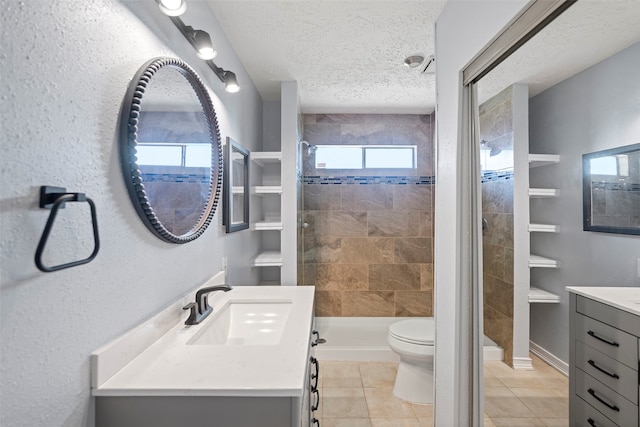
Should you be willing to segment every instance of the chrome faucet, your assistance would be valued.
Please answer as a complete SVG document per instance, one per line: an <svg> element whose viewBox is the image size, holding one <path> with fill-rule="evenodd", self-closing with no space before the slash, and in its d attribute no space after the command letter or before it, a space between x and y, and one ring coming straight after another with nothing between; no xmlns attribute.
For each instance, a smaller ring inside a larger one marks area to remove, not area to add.
<svg viewBox="0 0 640 427"><path fill-rule="evenodd" d="M219 285L207 287L198 290L195 297L196 301L190 303L183 307L183 310L191 310L189 316L185 322L186 325L194 325L198 324L211 314L212 308L208 303L208 294L212 292L219 291L227 292L233 289L231 286L225 284L223 285Z"/></svg>

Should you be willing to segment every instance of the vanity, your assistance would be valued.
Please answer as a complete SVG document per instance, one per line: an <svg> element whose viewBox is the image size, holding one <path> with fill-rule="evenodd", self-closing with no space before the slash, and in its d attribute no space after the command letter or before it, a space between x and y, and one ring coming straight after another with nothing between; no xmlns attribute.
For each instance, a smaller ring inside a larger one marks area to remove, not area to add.
<svg viewBox="0 0 640 427"><path fill-rule="evenodd" d="M213 313L198 325L184 325L187 313L181 308L192 300L192 295L186 297L142 325L91 354L92 393L96 401L96 427L126 427L199 425L220 427L287 426L297 427L319 425L313 414L319 403L318 379L319 365L313 354L314 338L320 338L312 331L314 287L236 286L230 292L210 294L209 300ZM223 283L222 279L215 277L205 285Z"/></svg>
<svg viewBox="0 0 640 427"><path fill-rule="evenodd" d="M570 294L570 346L569 361L570 385L569 390L570 412L570 426L597 427L638 427L640 423L639 403L640 387L640 288L632 287L567 287Z"/></svg>

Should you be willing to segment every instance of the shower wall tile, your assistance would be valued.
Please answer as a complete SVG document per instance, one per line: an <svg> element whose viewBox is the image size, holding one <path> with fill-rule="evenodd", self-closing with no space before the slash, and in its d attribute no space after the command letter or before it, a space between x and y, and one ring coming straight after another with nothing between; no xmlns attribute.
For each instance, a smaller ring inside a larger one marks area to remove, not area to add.
<svg viewBox="0 0 640 427"><path fill-rule="evenodd" d="M428 304L433 298L432 292L414 291L395 291L395 306L396 308L395 317L402 317L423 316L430 317L433 315L432 304Z"/></svg>
<svg viewBox="0 0 640 427"><path fill-rule="evenodd" d="M342 315L352 317L356 316L369 317L374 316L395 317L394 291L346 291L343 293L342 308Z"/></svg>
<svg viewBox="0 0 640 427"><path fill-rule="evenodd" d="M487 221L487 229L483 234L483 238L485 242L494 245L513 248L514 243L513 228L513 215L508 213L492 213L486 212L483 216Z"/></svg>
<svg viewBox="0 0 640 427"><path fill-rule="evenodd" d="M315 295L315 312L316 316L325 317L337 317L342 316L342 292L338 291L331 292L329 291L320 291L316 290Z"/></svg>
<svg viewBox="0 0 640 427"><path fill-rule="evenodd" d="M484 328L485 334L491 338L495 342L504 349L504 361L512 367L513 351L513 319L497 311L490 306L484 306Z"/></svg>
<svg viewBox="0 0 640 427"><path fill-rule="evenodd" d="M432 238L417 238L411 237L409 238L395 238L394 241L395 245L394 252L394 261L397 263L433 263L432 248Z"/></svg>
<svg viewBox="0 0 640 427"><path fill-rule="evenodd" d="M304 126L304 140L313 145L321 145L336 144L341 138L341 128L340 124L317 123L315 124L308 124Z"/></svg>
<svg viewBox="0 0 640 427"><path fill-rule="evenodd" d="M358 236L367 236L367 211L316 211L315 220L315 236L359 237Z"/></svg>
<svg viewBox="0 0 640 427"><path fill-rule="evenodd" d="M513 285L502 280L485 274L483 276L484 293L486 305L490 306L495 310L508 317L513 318Z"/></svg>
<svg viewBox="0 0 640 427"><path fill-rule="evenodd" d="M359 264L388 264L393 262L394 240L391 238L343 238L342 243L341 262Z"/></svg>
<svg viewBox="0 0 640 427"><path fill-rule="evenodd" d="M420 278L420 264L374 264L369 266L369 288L373 290L420 290L421 281Z"/></svg>
<svg viewBox="0 0 640 427"><path fill-rule="evenodd" d="M501 246L493 245L486 243L483 246L483 267L484 273L495 278L504 279L505 263L505 248Z"/></svg>
<svg viewBox="0 0 640 427"><path fill-rule="evenodd" d="M393 185L393 210L431 210L431 186L421 185Z"/></svg>
<svg viewBox="0 0 640 427"><path fill-rule="evenodd" d="M342 246L342 239L338 237L312 237L310 238L304 238L304 258L305 262L316 263L323 263L340 262L342 254L341 250Z"/></svg>
<svg viewBox="0 0 640 427"><path fill-rule="evenodd" d="M505 247L504 281L512 285L513 287L514 281L514 251L512 247Z"/></svg>
<svg viewBox="0 0 640 427"><path fill-rule="evenodd" d="M303 270L303 285L310 286L315 286L317 264L311 262L307 263L305 260L305 264Z"/></svg>
<svg viewBox="0 0 640 427"><path fill-rule="evenodd" d="M434 278L433 263L429 264L420 264L420 290L427 290L432 291L434 288Z"/></svg>
<svg viewBox="0 0 640 427"><path fill-rule="evenodd" d="M418 232L418 236L423 237L432 237L434 228L433 227L433 213L430 211L420 211L419 214Z"/></svg>
<svg viewBox="0 0 640 427"><path fill-rule="evenodd" d="M335 185L304 185L304 210L341 210L341 186Z"/></svg>
<svg viewBox="0 0 640 427"><path fill-rule="evenodd" d="M398 211L391 210L387 211L369 211L367 216L368 220L368 237L405 237L414 236L419 228L420 212L416 211Z"/></svg>
<svg viewBox="0 0 640 427"><path fill-rule="evenodd" d="M388 145L392 144L393 138L393 129L389 128L385 123L376 123L343 124L341 127L342 133L340 143L343 145Z"/></svg>
<svg viewBox="0 0 640 427"><path fill-rule="evenodd" d="M342 189L342 209L348 211L370 211L387 210L393 208L393 186L387 185L377 185L350 185L340 186Z"/></svg>
<svg viewBox="0 0 640 427"><path fill-rule="evenodd" d="M417 145L417 169L326 170L314 168L314 155L303 154L303 179L304 221L309 225L303 230L304 238L304 284L316 286L316 316L433 316L433 188L434 180L433 149L433 115L311 114L304 117L304 139L312 144L354 144Z"/></svg>
<svg viewBox="0 0 640 427"><path fill-rule="evenodd" d="M369 273L367 265L357 264L317 264L316 269L316 274L315 283L318 290L326 291L331 290L368 290L368 275Z"/></svg>

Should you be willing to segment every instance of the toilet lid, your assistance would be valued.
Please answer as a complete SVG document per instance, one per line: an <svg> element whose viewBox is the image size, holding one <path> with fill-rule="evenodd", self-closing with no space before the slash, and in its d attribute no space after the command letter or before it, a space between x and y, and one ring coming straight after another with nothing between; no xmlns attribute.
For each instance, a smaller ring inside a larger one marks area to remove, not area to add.
<svg viewBox="0 0 640 427"><path fill-rule="evenodd" d="M400 321L390 325L389 332L393 337L399 340L411 343L423 345L434 345L434 332L435 326L432 318L413 319Z"/></svg>

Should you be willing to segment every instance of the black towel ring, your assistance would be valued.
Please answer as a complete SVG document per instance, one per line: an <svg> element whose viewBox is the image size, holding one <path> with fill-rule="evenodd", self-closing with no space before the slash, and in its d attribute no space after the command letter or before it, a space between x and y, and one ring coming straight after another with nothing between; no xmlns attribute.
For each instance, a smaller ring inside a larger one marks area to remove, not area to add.
<svg viewBox="0 0 640 427"><path fill-rule="evenodd" d="M97 256L100 246L96 210L94 202L83 193L67 193L65 188L48 186L42 186L40 193L40 202L39 206L42 208L50 208L51 212L46 224L35 254L35 264L42 272L52 272L89 263ZM94 242L94 249L88 258L59 265L50 267L46 266L42 261L42 255L59 209L64 207L65 202L86 202L90 205Z"/></svg>

